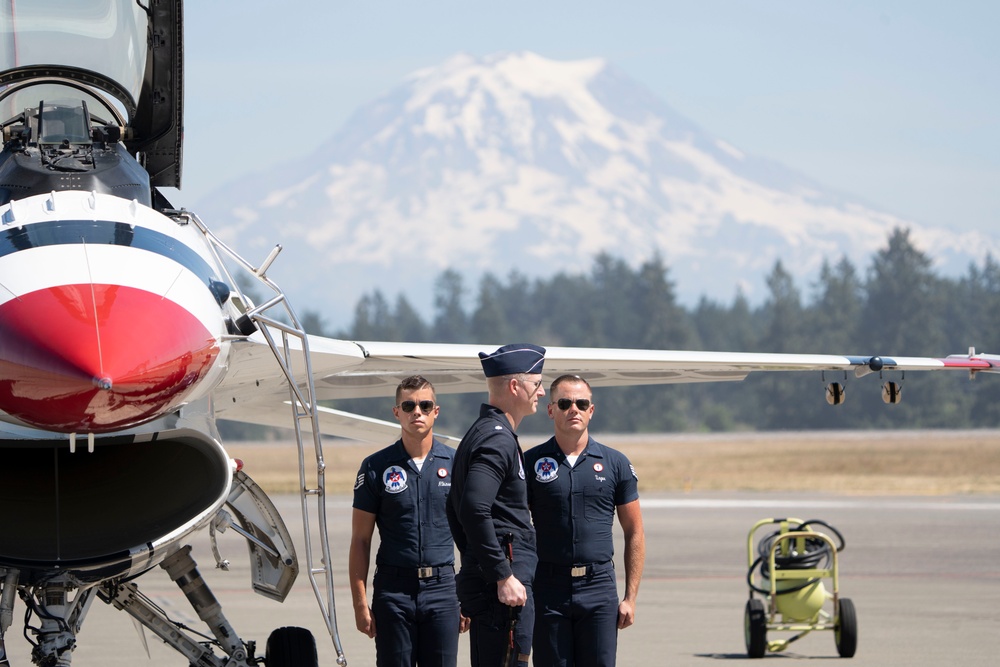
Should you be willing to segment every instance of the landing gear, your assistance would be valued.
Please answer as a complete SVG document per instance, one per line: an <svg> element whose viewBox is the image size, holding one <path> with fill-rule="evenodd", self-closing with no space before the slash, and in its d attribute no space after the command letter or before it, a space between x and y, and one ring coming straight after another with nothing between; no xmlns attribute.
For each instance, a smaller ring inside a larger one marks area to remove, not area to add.
<svg viewBox="0 0 1000 667"><path fill-rule="evenodd" d="M4 640L4 635L12 623L14 598L16 594L17 582L20 574L18 570L14 569L10 569L3 573L3 584L0 590L0 667L9 667Z"/></svg>
<svg viewBox="0 0 1000 667"><path fill-rule="evenodd" d="M76 644L76 637L93 600L94 586L78 587L65 577L54 577L42 584L17 586L20 596L28 608L25 624L25 637L30 632L34 637L31 657L34 664L45 667L69 667ZM4 600L11 585L8 580L4 585ZM37 617L39 626L30 625L32 616ZM69 596L76 589L76 596Z"/></svg>
<svg viewBox="0 0 1000 667"><path fill-rule="evenodd" d="M69 576L51 577L43 582L29 583L18 581L18 570L0 571L0 667L8 667L3 640L4 633L11 623L15 590L28 609L25 624L25 635L32 642L31 661L39 667L70 667L84 619L95 597L126 612L184 657L190 665L198 667L258 667L261 660L255 656L255 642L241 640L222 612L222 608L202 578L190 553L190 547L184 546L166 558L160 565L182 590L198 616L208 627L214 638L193 631L171 620L162 609L140 591L134 581L112 580L97 584L83 584ZM318 667L316 645L311 633L301 628L279 628L268 642L268 655L274 654L274 662L269 662L269 667Z"/></svg>
<svg viewBox="0 0 1000 667"><path fill-rule="evenodd" d="M139 591L133 582L104 584L99 594L102 600L126 612L159 637L163 642L183 655L191 665L202 667L254 667L257 663L255 656L255 642L243 642L224 616L220 605L202 578L190 553L190 546L185 546L167 558L161 565L184 592L200 619L207 624L217 640L213 643L223 650L227 656L219 658L213 651L210 643L193 639L175 623L151 600Z"/></svg>

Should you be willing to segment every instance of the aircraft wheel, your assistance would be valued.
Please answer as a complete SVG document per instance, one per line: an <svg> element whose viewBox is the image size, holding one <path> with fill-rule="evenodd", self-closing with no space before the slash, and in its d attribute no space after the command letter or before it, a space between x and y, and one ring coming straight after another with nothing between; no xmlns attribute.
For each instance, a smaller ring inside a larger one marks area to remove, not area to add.
<svg viewBox="0 0 1000 667"><path fill-rule="evenodd" d="M837 625L835 631L835 640L838 653L842 658L849 658L854 656L857 648L857 618L854 604L850 599L842 598L839 601L839 611Z"/></svg>
<svg viewBox="0 0 1000 667"><path fill-rule="evenodd" d="M315 639L310 631L300 627L288 626L275 629L270 635L267 641L265 659L267 667L319 667L318 657Z"/></svg>
<svg viewBox="0 0 1000 667"><path fill-rule="evenodd" d="M767 631L765 609L763 602L758 599L750 599L747 603L745 610L745 641L747 652L749 658L762 658L766 652L767 644L766 635Z"/></svg>

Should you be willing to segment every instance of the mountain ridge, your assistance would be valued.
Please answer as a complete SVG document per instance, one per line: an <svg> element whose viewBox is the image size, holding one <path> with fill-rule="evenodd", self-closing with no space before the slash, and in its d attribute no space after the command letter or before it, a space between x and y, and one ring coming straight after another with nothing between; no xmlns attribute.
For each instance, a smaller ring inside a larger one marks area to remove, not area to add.
<svg viewBox="0 0 1000 667"><path fill-rule="evenodd" d="M360 295L378 289L391 296L403 291L420 312L431 308L433 279L448 267L474 280L489 272L502 276L514 269L530 277L587 269L595 255L604 251L636 265L656 254L663 256L682 302L692 303L702 295L723 302L741 290L752 302L764 297L764 277L779 258L798 282L815 277L824 260L834 263L845 257L862 269L896 226L911 229L913 241L946 272L957 273L997 249L996 241L974 232L961 234L916 224L833 191L776 162L749 155L706 132L602 58L557 62L526 51L478 57L459 53L438 66L415 71L399 85L360 109L337 131L322 127L321 114L304 113L303 140L314 139L318 147L306 156L233 183L203 200L203 217L225 241L253 260L281 241L286 252L270 273L294 300L339 325L346 324Z"/></svg>

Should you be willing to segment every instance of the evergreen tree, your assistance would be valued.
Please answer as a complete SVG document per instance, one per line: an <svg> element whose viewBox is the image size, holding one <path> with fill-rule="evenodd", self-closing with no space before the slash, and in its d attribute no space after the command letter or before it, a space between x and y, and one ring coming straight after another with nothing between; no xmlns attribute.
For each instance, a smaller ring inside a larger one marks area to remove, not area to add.
<svg viewBox="0 0 1000 667"><path fill-rule="evenodd" d="M358 301L348 338L359 340L397 340L499 344L524 340L548 346L600 347L874 355L937 356L974 346L981 351L1000 353L1000 265L990 257L957 282L935 276L929 259L912 245L908 231L896 229L873 259L863 282L847 259L822 267L809 304L805 306L790 274L779 261L767 276L769 297L755 310L740 291L728 307L703 298L690 313L677 304L668 269L658 255L634 270L624 261L606 254L597 256L589 273L562 273L532 282L516 271L504 282L487 273L480 283L473 315L466 315L467 296L462 277L453 270L444 271L435 282L435 319L428 325L402 295L392 309L378 290ZM971 384L964 373L882 372L883 377L845 378L833 373L753 373L743 382L596 389L603 430L638 431L765 428L928 427L997 426L1000 422L1000 381L990 376ZM449 432L459 435L477 411L484 394L439 397L445 407L438 423ZM846 381L849 395L845 405L830 407L823 400L823 381ZM906 381L902 404L885 406L879 398L881 381ZM338 403L338 407L384 418L384 403L361 400ZM324 332L321 317L308 311L302 321L311 334ZM524 423L529 431L548 432L550 425L543 415Z"/></svg>
<svg viewBox="0 0 1000 667"><path fill-rule="evenodd" d="M399 341L416 342L423 342L428 341L428 325L421 319L420 315L402 293L397 298L394 315L396 332Z"/></svg>
<svg viewBox="0 0 1000 667"><path fill-rule="evenodd" d="M770 295L761 310L761 319L764 331L764 337L759 348L767 351L787 353L805 351L805 343L801 297L792 277L779 259L766 279Z"/></svg>
<svg viewBox="0 0 1000 667"><path fill-rule="evenodd" d="M902 356L940 355L946 341L942 316L944 303L942 283L931 270L932 261L912 244L909 230L897 228L890 235L887 247L876 253L869 271L867 283L867 296L862 323L863 338L874 348L873 354L896 354ZM939 417L949 411L946 406L955 406L955 396L948 396L947 379L924 376L906 384L901 405L885 407L878 398L865 397L869 423L881 427L938 427L944 425ZM902 373L885 372L882 380L902 381ZM924 407L933 403L939 407L938 411L928 411ZM866 382L868 393L878 393Z"/></svg>
<svg viewBox="0 0 1000 667"><path fill-rule="evenodd" d="M316 311L307 310L299 317L300 323L304 331L308 334L322 336L335 335L326 333L326 331L322 316Z"/></svg>
<svg viewBox="0 0 1000 667"><path fill-rule="evenodd" d="M593 287L592 299L583 312L585 329L592 341L591 345L598 347L621 347L632 348L639 347L641 343L642 318L646 313L639 312L635 306L635 296L638 292L637 279L624 260L614 258L606 253L601 253L595 259L591 275Z"/></svg>
<svg viewBox="0 0 1000 667"><path fill-rule="evenodd" d="M537 325L537 339L554 346L586 346L595 344L588 331L590 318L605 316L594 313L603 311L603 304L595 302L593 298L593 288L587 276L558 273L547 280L541 279L536 280L533 291L535 299L533 308L540 315Z"/></svg>
<svg viewBox="0 0 1000 667"><path fill-rule="evenodd" d="M653 258L642 265L638 273L638 293L634 301L634 305L645 320L639 344L640 348L655 349L661 348L674 349L687 349L693 342L695 335L687 314L676 302L674 283L668 279L668 270L658 252Z"/></svg>
<svg viewBox="0 0 1000 667"><path fill-rule="evenodd" d="M805 351L805 342L802 305L799 292L792 278L779 259L766 279L770 295L758 314L765 336L758 347L766 352L783 353L801 353ZM807 392L808 378L779 373L769 373L751 380L761 388L755 392L760 398L760 413L763 427L771 429L801 428L808 421L810 411L802 401L803 394Z"/></svg>
<svg viewBox="0 0 1000 667"><path fill-rule="evenodd" d="M858 330L864 305L863 298L864 288L853 265L845 256L833 268L824 260L816 288L815 297L802 320L808 351L842 354L854 354L860 344Z"/></svg>
<svg viewBox="0 0 1000 667"><path fill-rule="evenodd" d="M355 340L394 340L394 323L392 315L385 297L379 289L372 293L363 296L356 306L354 322L350 332L350 337Z"/></svg>
<svg viewBox="0 0 1000 667"><path fill-rule="evenodd" d="M863 328L864 338L877 348L908 356L939 353L945 340L941 318L933 315L942 312L940 282L931 269L932 263L928 256L917 249L910 240L910 230L897 228L890 235L887 247L877 252L870 267L867 283L867 300L864 311Z"/></svg>
<svg viewBox="0 0 1000 667"><path fill-rule="evenodd" d="M448 269L440 274L435 284L435 301L436 317L432 328L434 341L455 343L472 342L469 319L463 306L463 301L465 297L463 277L454 269Z"/></svg>
<svg viewBox="0 0 1000 667"><path fill-rule="evenodd" d="M505 319L508 330L506 342L517 342L537 340L537 333L540 328L540 322L548 315L538 310L530 282L525 275L515 269L508 274L508 285L499 291L499 308ZM539 344L546 343L542 340Z"/></svg>
<svg viewBox="0 0 1000 667"><path fill-rule="evenodd" d="M863 299L864 289L854 267L845 257L834 268L824 261L815 290L815 298L803 317L810 352L842 355L863 353L858 348L864 342L859 340L858 330L864 303ZM830 429L863 426L859 423L862 413L857 407L857 400L850 400L839 406L828 406L825 400L826 384L832 382L847 383L843 373L821 373L819 382L809 385L807 400L817 399L804 408L810 427Z"/></svg>
<svg viewBox="0 0 1000 667"><path fill-rule="evenodd" d="M501 345L510 342L515 342L510 338L513 334L513 324L509 315L506 311L506 301L505 289L499 280L491 273L486 273L480 280L479 294L476 307L471 320L472 335L474 339L485 343Z"/></svg>
<svg viewBox="0 0 1000 667"><path fill-rule="evenodd" d="M970 348L983 352L997 354L996 350L1000 350L1000 266L992 256L987 256L981 269L974 265L970 266L968 275L959 282L958 295L947 302L954 306L951 322L961 321L962 325L949 327L949 351L960 353ZM970 426L995 428L1000 426L1000 383L992 382L993 376L978 377L974 382L963 382L959 388L963 396L963 404L969 406L966 424Z"/></svg>

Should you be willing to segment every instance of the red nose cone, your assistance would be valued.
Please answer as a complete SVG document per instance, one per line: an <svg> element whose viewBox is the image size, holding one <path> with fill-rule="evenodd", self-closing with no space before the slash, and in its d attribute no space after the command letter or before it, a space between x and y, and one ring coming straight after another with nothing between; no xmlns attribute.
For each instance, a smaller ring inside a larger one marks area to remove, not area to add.
<svg viewBox="0 0 1000 667"><path fill-rule="evenodd" d="M38 428L63 432L104 432L143 423L176 408L208 370L218 353L218 341L197 318L178 304L148 292L124 286L82 284L41 289L0 305L0 409Z"/></svg>

